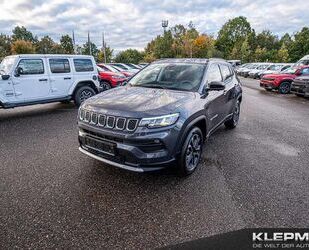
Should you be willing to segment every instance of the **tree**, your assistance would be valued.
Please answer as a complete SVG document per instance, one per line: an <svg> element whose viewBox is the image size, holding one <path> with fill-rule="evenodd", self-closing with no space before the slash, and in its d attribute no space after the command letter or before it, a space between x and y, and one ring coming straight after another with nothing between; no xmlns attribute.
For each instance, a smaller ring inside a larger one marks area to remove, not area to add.
<svg viewBox="0 0 309 250"><path fill-rule="evenodd" d="M37 42L36 47L36 52L40 54L50 54L54 53L54 46L56 45L52 38L48 36L44 36L41 40Z"/></svg>
<svg viewBox="0 0 309 250"><path fill-rule="evenodd" d="M37 42L37 38L32 34L33 33L29 31L23 26L17 26L13 29L12 34L12 40L14 41L21 40L28 41L32 43L33 43Z"/></svg>
<svg viewBox="0 0 309 250"><path fill-rule="evenodd" d="M108 46L105 47L106 57L106 62L109 63L111 62L113 54L113 49L112 49ZM105 62L104 51L105 50L100 50L98 53L98 59L97 57L98 62Z"/></svg>
<svg viewBox="0 0 309 250"><path fill-rule="evenodd" d="M289 52L284 42L281 47L278 51L277 60L279 62L289 62Z"/></svg>
<svg viewBox="0 0 309 250"><path fill-rule="evenodd" d="M228 58L234 47L236 43L243 43L248 36L249 36L252 31L250 24L245 17L241 16L235 18L230 20L226 23L223 26L219 31L216 43L216 48L224 53L224 58Z"/></svg>
<svg viewBox="0 0 309 250"><path fill-rule="evenodd" d="M258 45L255 51L254 52L254 58L256 62L261 62L268 61L268 57L266 48L262 48Z"/></svg>
<svg viewBox="0 0 309 250"><path fill-rule="evenodd" d="M17 40L13 42L11 49L11 53L14 54L30 54L35 53L35 48L31 42L29 41L19 40Z"/></svg>
<svg viewBox="0 0 309 250"><path fill-rule="evenodd" d="M154 50L154 56L157 58L170 58L174 57L174 54L172 48L173 43L173 39L171 31L167 31L165 32L164 32L163 36L158 36L155 41Z"/></svg>
<svg viewBox="0 0 309 250"><path fill-rule="evenodd" d="M0 34L0 61L6 56L10 54L11 50L11 40L9 36L2 34Z"/></svg>
<svg viewBox="0 0 309 250"><path fill-rule="evenodd" d="M296 33L294 36L294 41L293 41L289 50L290 58L292 62L296 62L297 61L302 57L308 54L309 54L309 42L308 44L309 38L309 27L303 27L301 31Z"/></svg>
<svg viewBox="0 0 309 250"><path fill-rule="evenodd" d="M84 43L81 49L81 53L85 55L91 55L97 60L98 53L99 51L97 47L94 43L90 42L86 42L85 45ZM91 47L91 52L90 50Z"/></svg>
<svg viewBox="0 0 309 250"><path fill-rule="evenodd" d="M200 35L194 40L193 44L194 48L194 56L204 58L210 57L210 55L212 52L214 48L215 41L213 38L213 37L205 35Z"/></svg>
<svg viewBox="0 0 309 250"><path fill-rule="evenodd" d="M138 64L143 58L143 54L137 50L135 49L128 49L119 53L118 54L115 58L115 62L130 63Z"/></svg>
<svg viewBox="0 0 309 250"><path fill-rule="evenodd" d="M268 30L264 30L256 36L256 44L262 48L266 48L266 50L276 50L280 48L280 42L277 36L275 36L272 32Z"/></svg>
<svg viewBox="0 0 309 250"><path fill-rule="evenodd" d="M63 35L60 39L60 45L62 49L64 54L74 54L74 47L72 38L68 35Z"/></svg>
<svg viewBox="0 0 309 250"><path fill-rule="evenodd" d="M247 37L243 43L242 43L240 51L241 53L241 60L243 63L252 61L251 58L251 50L250 46L248 42L248 41Z"/></svg>

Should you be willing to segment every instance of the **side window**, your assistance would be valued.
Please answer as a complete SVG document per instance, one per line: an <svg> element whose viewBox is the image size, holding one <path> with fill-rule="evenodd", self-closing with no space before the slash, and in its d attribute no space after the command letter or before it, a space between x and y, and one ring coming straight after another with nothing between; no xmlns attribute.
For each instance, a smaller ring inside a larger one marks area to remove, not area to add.
<svg viewBox="0 0 309 250"><path fill-rule="evenodd" d="M214 64L212 64L209 68L207 74L208 83L215 81L217 81L221 82L222 80L222 78L220 70L218 65Z"/></svg>
<svg viewBox="0 0 309 250"><path fill-rule="evenodd" d="M305 75L309 75L309 68L306 68L302 69L302 74Z"/></svg>
<svg viewBox="0 0 309 250"><path fill-rule="evenodd" d="M231 75L231 71L229 67L226 65L221 64L220 67L222 75L224 81L228 79Z"/></svg>
<svg viewBox="0 0 309 250"><path fill-rule="evenodd" d="M23 75L44 74L44 68L43 61L40 59L21 59L17 67L21 69L20 74Z"/></svg>
<svg viewBox="0 0 309 250"><path fill-rule="evenodd" d="M51 72L54 73L70 73L71 70L70 69L69 60L67 59L49 59L49 63Z"/></svg>
<svg viewBox="0 0 309 250"><path fill-rule="evenodd" d="M94 71L94 66L93 68L92 60L88 59L74 59L73 62L74 60L74 65L76 72L89 72Z"/></svg>

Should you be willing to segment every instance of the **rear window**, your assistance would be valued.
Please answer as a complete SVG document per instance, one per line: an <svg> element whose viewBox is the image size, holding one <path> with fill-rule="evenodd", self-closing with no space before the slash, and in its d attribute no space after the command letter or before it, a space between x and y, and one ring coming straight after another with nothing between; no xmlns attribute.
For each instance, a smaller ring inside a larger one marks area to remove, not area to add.
<svg viewBox="0 0 309 250"><path fill-rule="evenodd" d="M92 60L88 59L74 59L73 62L74 60L74 65L76 72L89 72L94 71L94 66L93 68Z"/></svg>
<svg viewBox="0 0 309 250"><path fill-rule="evenodd" d="M52 73L70 73L70 69L69 60L67 59L49 59L50 68Z"/></svg>

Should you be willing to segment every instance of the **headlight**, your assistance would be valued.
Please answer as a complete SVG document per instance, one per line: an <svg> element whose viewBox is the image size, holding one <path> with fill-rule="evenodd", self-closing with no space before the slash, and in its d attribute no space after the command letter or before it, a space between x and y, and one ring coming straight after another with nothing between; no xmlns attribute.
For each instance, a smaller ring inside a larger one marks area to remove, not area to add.
<svg viewBox="0 0 309 250"><path fill-rule="evenodd" d="M141 120L139 125L141 126L145 126L149 128L155 128L168 126L172 125L176 122L179 117L179 113L175 113L175 114L166 115L157 117L145 118L144 118Z"/></svg>
<svg viewBox="0 0 309 250"><path fill-rule="evenodd" d="M122 79L127 78L123 75L115 75L111 77L114 79Z"/></svg>

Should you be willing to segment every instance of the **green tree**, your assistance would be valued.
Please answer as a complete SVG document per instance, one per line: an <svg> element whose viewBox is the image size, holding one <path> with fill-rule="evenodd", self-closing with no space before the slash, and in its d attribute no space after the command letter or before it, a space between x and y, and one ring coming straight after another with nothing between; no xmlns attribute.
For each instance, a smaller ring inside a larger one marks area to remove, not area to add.
<svg viewBox="0 0 309 250"><path fill-rule="evenodd" d="M309 27L303 27L301 31L296 33L294 36L294 41L293 41L289 50L290 58L292 62L295 62L305 55L309 54Z"/></svg>
<svg viewBox="0 0 309 250"><path fill-rule="evenodd" d="M111 62L113 54L113 49L112 49L108 46L107 45L105 49L106 55L106 62L109 63ZM105 60L104 56L104 52L105 51L101 50L98 52L98 56L97 61L100 62L104 62Z"/></svg>
<svg viewBox="0 0 309 250"><path fill-rule="evenodd" d="M261 62L268 61L268 56L266 48L262 48L258 45L255 51L254 50L254 54L253 56L255 61L257 62Z"/></svg>
<svg viewBox="0 0 309 250"><path fill-rule="evenodd" d="M234 47L236 43L243 43L252 31L250 23L249 23L245 17L241 16L235 18L230 20L226 23L223 26L219 31L216 43L216 48L224 53L224 58L228 58Z"/></svg>
<svg viewBox="0 0 309 250"><path fill-rule="evenodd" d="M68 35L63 35L60 39L60 44L62 48L63 52L63 53L68 54L74 54L74 47L72 38Z"/></svg>
<svg viewBox="0 0 309 250"><path fill-rule="evenodd" d="M36 52L40 54L50 54L54 53L54 49L55 43L52 39L52 38L48 36L44 36L41 40L36 43Z"/></svg>
<svg viewBox="0 0 309 250"><path fill-rule="evenodd" d="M278 51L277 58L277 62L289 62L289 52L284 42L281 47Z"/></svg>
<svg viewBox="0 0 309 250"><path fill-rule="evenodd" d="M81 53L85 55L91 55L97 60L98 55L99 51L97 47L94 43L90 42L86 42L85 45L84 43L81 49ZM90 50L91 47L91 52Z"/></svg>
<svg viewBox="0 0 309 250"><path fill-rule="evenodd" d="M17 40L12 43L11 52L13 54L31 54L35 53L35 48L33 44L29 41L19 40Z"/></svg>
<svg viewBox="0 0 309 250"><path fill-rule="evenodd" d="M0 61L6 56L10 54L11 52L11 41L10 37L4 34L0 34Z"/></svg>
<svg viewBox="0 0 309 250"><path fill-rule="evenodd" d="M28 41L33 43L37 42L37 37L36 37L32 34L33 33L29 31L23 26L17 26L13 29L12 34L12 40L14 41L21 40Z"/></svg>
<svg viewBox="0 0 309 250"><path fill-rule="evenodd" d="M172 49L173 41L173 37L171 32L170 30L165 32L164 32L163 36L158 36L155 41L154 50L154 57L157 58L170 58L174 57L174 54Z"/></svg>
<svg viewBox="0 0 309 250"><path fill-rule="evenodd" d="M241 60L243 63L250 62L251 60L251 52L252 54L250 46L248 42L248 41L247 37L243 43L242 43L240 51L241 53Z"/></svg>
<svg viewBox="0 0 309 250"><path fill-rule="evenodd" d="M128 49L126 50L121 52L117 54L117 55L114 60L115 60L115 62L131 63L138 64L143 58L143 54L137 50L135 49Z"/></svg>

